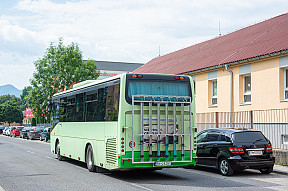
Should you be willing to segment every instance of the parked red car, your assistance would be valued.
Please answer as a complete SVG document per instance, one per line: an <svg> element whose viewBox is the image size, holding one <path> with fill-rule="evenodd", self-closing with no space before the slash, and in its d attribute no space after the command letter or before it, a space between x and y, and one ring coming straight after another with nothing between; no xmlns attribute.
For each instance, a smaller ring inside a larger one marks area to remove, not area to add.
<svg viewBox="0 0 288 191"><path fill-rule="evenodd" d="M11 133L10 136L13 137L20 136L20 130L21 132L24 127L25 126L18 126L16 127L11 129Z"/></svg>

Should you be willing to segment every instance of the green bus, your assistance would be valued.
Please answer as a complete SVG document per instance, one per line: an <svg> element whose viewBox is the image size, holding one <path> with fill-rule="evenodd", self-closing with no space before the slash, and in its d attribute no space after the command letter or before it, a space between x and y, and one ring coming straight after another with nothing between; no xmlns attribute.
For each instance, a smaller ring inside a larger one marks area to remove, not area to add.
<svg viewBox="0 0 288 191"><path fill-rule="evenodd" d="M89 171L101 172L111 170L153 169L157 169L195 165L196 153L196 135L197 131L196 124L195 105L193 81L190 76L154 74L140 74L128 73L102 80L87 81L74 85L72 89L58 93L53 96L52 103L51 126L52 126L50 146L51 144L51 152L57 155L58 160L69 158L85 162Z"/></svg>

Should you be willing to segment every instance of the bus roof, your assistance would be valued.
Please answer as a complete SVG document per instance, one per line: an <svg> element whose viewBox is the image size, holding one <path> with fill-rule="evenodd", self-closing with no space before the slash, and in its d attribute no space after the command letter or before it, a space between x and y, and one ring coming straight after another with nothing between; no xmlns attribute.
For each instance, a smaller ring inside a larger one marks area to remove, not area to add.
<svg viewBox="0 0 288 191"><path fill-rule="evenodd" d="M107 82L110 82L119 79L123 76L128 74L128 73L124 73L116 76L100 80L94 80L94 82L91 82L86 84L82 82L79 82L84 84L82 85L76 86L76 87L65 91L54 94L53 98L56 97L67 94L72 93L72 92L88 88L92 87L96 85L103 84ZM150 74L148 75L170 76L183 76L183 75L164 74L156 74L152 73L154 74ZM129 73L129 74L133 75L134 74L142 74L140 73ZM142 75L146 75L149 73L146 73ZM184 76L188 77L190 76L185 75Z"/></svg>
<svg viewBox="0 0 288 191"><path fill-rule="evenodd" d="M95 85L100 84L111 81L118 79L121 79L119 78L127 73L123 74L122 74L112 77L100 80L95 80L95 82L89 83L82 86L81 86L74 88L61 92L54 94L53 98L54 97L59 96L65 94L75 91L82 89L83 89L94 86ZM80 83L82 83L81 81Z"/></svg>

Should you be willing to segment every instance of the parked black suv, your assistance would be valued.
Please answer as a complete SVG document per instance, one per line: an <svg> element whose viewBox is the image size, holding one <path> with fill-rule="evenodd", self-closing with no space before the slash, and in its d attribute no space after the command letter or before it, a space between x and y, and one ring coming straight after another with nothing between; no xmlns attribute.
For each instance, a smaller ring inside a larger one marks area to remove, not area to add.
<svg viewBox="0 0 288 191"><path fill-rule="evenodd" d="M255 169L259 169L261 173L266 174L272 173L275 159L272 155L272 146L270 141L263 135L261 131L247 130L223 129L208 129L200 132L197 136L197 156L196 163L198 166L202 166L218 168L222 175L232 175L234 171L241 170L248 168Z"/></svg>

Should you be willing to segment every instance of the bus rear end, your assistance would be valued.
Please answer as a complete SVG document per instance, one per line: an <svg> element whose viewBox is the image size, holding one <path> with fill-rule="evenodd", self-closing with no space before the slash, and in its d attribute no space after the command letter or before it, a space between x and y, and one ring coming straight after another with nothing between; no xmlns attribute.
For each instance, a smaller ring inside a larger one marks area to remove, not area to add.
<svg viewBox="0 0 288 191"><path fill-rule="evenodd" d="M178 167L182 167L191 165L195 165L196 149L196 142L195 138L197 133L195 117L195 106L193 80L187 76L170 75L148 74L126 74L121 84L125 89L122 93L121 98L121 112L119 117L120 131L119 136L120 142L119 146L120 150L118 157L118 165L120 169L151 168Z"/></svg>

